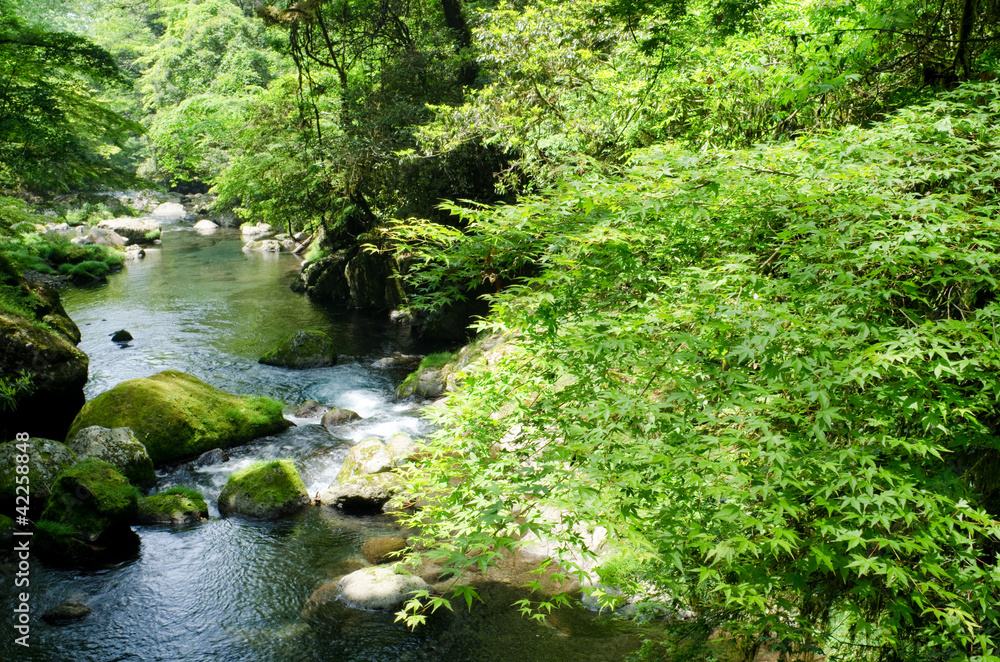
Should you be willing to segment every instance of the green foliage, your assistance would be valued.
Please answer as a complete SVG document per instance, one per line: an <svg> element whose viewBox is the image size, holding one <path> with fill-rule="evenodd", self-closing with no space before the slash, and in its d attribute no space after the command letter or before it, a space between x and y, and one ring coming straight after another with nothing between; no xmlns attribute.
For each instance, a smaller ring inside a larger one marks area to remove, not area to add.
<svg viewBox="0 0 1000 662"><path fill-rule="evenodd" d="M7 188L22 186L38 190L60 190L71 186L128 184L135 181L114 158L129 137L142 128L115 112L100 99L99 85L119 85L125 80L110 54L84 37L26 24L15 13L10 3L5 0L0 6L0 166L0 186Z"/></svg>
<svg viewBox="0 0 1000 662"><path fill-rule="evenodd" d="M9 375L0 376L0 411L14 411L17 405L18 400L30 394L34 391L34 387L32 383L32 375L25 370L20 370L17 375Z"/></svg>
<svg viewBox="0 0 1000 662"><path fill-rule="evenodd" d="M604 526L643 561L631 585L642 581L645 599L669 607L683 607L720 623L749 660L762 644L800 656L818 648L845 658L997 660L1000 589L993 555L1000 535L995 512L986 512L973 467L997 451L1000 354L996 353L998 215L993 193L1000 169L1000 88L990 83L962 87L868 129L854 128L741 150L689 152L662 146L636 155L621 175L583 174L511 206L461 208L469 233L444 233L432 227L399 226L395 236L417 240L409 247L432 285L446 278L474 281L492 269L513 284L492 298L493 316L483 327L508 334L510 349L431 415L439 425L434 461L413 480L436 501L413 518L424 530L421 542L457 570L494 562L528 533L558 541L567 570L579 567L570 550L583 547L579 532L565 523ZM517 278L517 264L537 264L534 276Z"/></svg>

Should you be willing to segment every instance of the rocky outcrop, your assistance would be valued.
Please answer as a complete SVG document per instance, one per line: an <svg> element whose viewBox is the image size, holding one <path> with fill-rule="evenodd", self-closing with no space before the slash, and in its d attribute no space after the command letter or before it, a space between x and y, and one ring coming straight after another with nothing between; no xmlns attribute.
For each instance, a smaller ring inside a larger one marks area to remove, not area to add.
<svg viewBox="0 0 1000 662"><path fill-rule="evenodd" d="M390 255L366 252L358 247L333 253L305 266L300 276L301 281L294 289L302 291L315 300L346 303L359 308L389 311L402 305L406 300L395 259Z"/></svg>
<svg viewBox="0 0 1000 662"><path fill-rule="evenodd" d="M7 291L15 292L24 305L18 309L0 304L0 377L15 378L23 372L30 380L30 388L15 393L0 422L0 438L11 439L16 432L28 432L35 436L62 439L74 417L84 403L83 389L88 377L88 357L75 346L80 340L80 330L65 313L56 291L41 284L23 280L9 272L5 273L0 264L0 280Z"/></svg>
<svg viewBox="0 0 1000 662"><path fill-rule="evenodd" d="M123 237L131 244L149 244L161 238L161 225L152 219L134 218L119 218L102 221L96 227L111 230Z"/></svg>
<svg viewBox="0 0 1000 662"><path fill-rule="evenodd" d="M336 348L331 338L323 332L310 330L301 330L285 338L273 349L259 359L259 363L280 367L296 369L304 369L330 366L335 364L337 359Z"/></svg>
<svg viewBox="0 0 1000 662"><path fill-rule="evenodd" d="M444 363L424 361L396 390L397 397L403 398L413 396L428 398L436 398L459 387L466 374L477 371L487 369L501 359L511 349L505 342L505 336L497 333L477 339L460 349L452 358ZM429 359L441 355L432 355Z"/></svg>
<svg viewBox="0 0 1000 662"><path fill-rule="evenodd" d="M238 396L221 391L185 373L169 370L149 377L126 381L86 403L70 428L70 440L83 428L96 425L108 428L128 427L145 447L154 464L194 457L214 448L228 448L258 437L279 432L291 425L282 415L282 404L264 396Z"/></svg>
<svg viewBox="0 0 1000 662"><path fill-rule="evenodd" d="M80 430L70 441L68 445L80 461L90 457L99 458L111 464L134 485L142 489L147 489L156 484L156 476L152 461L149 456L144 445L138 441L131 429L123 427L111 429L98 426L91 426Z"/></svg>
<svg viewBox="0 0 1000 662"><path fill-rule="evenodd" d="M277 519L300 511L311 503L308 493L292 461L285 459L255 464L231 475L219 496L218 505L221 514L225 516L232 514L258 519Z"/></svg>
<svg viewBox="0 0 1000 662"><path fill-rule="evenodd" d="M57 441L34 437L25 442L11 441L0 445L0 511L12 513L16 503L17 465L26 463L16 461L19 456L27 455L28 481L30 488L29 512L33 515L40 513L58 475L77 462L75 454L65 445ZM26 453L16 447L19 443L27 446Z"/></svg>
<svg viewBox="0 0 1000 662"><path fill-rule="evenodd" d="M139 495L138 490L110 464L95 458L90 458L66 470L56 479L41 518L36 525L36 547L42 555L58 561L95 561L131 556L138 548L138 540L128 525L135 520Z"/></svg>

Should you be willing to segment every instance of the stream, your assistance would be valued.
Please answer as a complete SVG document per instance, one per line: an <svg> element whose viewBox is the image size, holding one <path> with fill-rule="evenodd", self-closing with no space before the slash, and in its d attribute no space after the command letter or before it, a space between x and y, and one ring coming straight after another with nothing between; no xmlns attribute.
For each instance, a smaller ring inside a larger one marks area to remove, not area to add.
<svg viewBox="0 0 1000 662"><path fill-rule="evenodd" d="M368 537L393 533L397 527L389 517L354 518L327 507L311 507L295 518L272 522L220 518L214 502L230 474L258 459L293 457L311 495L331 484L351 444L372 436L387 440L398 431L417 437L430 431L414 402L397 402L392 394L406 370L378 368L374 362L392 353L424 353L441 348L420 346L404 328L390 325L384 316L324 307L288 289L297 275L300 259L286 254L244 253L238 230L224 229L202 236L185 223L164 224L161 244L98 287L63 289L64 307L83 332L80 348L90 356L88 400L123 381L171 369L187 372L227 392L267 394L286 403L286 414L296 425L287 431L230 450L228 462L196 469L186 464L158 471L158 490L181 483L199 488L209 502L211 520L186 527L136 526L142 545L138 558L112 567L85 570L51 568L33 559L30 580L33 615L29 649L14 644L11 629L0 640L0 660L64 661L303 661L372 662L402 660L505 661L624 660L641 642L634 626L580 609L563 610L539 622L522 618L509 606L519 595L502 585L485 590L488 602L469 613L437 614L414 633L395 621L392 613L356 610L335 603L318 618L303 619L299 612L317 586L365 565L359 546ZM291 371L257 364L257 358L290 333L302 328L326 331L342 350L336 367ZM314 419L294 419L296 407L307 399L357 411L364 419L335 437ZM80 600L93 610L87 618L67 626L48 626L38 615L67 600ZM4 603L14 605L10 558L1 559ZM135 338L124 348L110 341L111 333L126 328Z"/></svg>

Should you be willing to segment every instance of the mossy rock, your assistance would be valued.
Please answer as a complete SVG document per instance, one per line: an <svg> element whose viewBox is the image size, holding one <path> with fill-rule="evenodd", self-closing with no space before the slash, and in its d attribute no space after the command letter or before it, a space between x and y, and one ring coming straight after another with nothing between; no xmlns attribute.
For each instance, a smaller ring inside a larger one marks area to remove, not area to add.
<svg viewBox="0 0 1000 662"><path fill-rule="evenodd" d="M30 488L29 512L33 515L40 513L58 475L77 462L77 458L73 451L60 442L47 439L32 437L27 442L8 442L0 445L0 508L5 512L12 512L16 504L16 457L25 454L16 448L19 443L28 445L28 484Z"/></svg>
<svg viewBox="0 0 1000 662"><path fill-rule="evenodd" d="M147 489L156 484L156 475L152 461L144 445L138 441L131 429L127 428L110 429L98 426L92 426L80 430L69 443L70 448L80 460L90 457L95 457L109 462L133 484L142 489Z"/></svg>
<svg viewBox="0 0 1000 662"><path fill-rule="evenodd" d="M195 523L208 519L209 514L207 505L202 495L194 489L178 486L139 500L138 505L137 523L144 524L169 524L178 525Z"/></svg>
<svg viewBox="0 0 1000 662"><path fill-rule="evenodd" d="M282 404L264 396L239 396L226 393L207 384L188 374L170 370L149 377L126 381L86 403L69 430L70 440L83 428L96 425L108 428L128 427L145 447L154 465L197 456L213 448L229 448L258 437L282 431L291 425L282 415Z"/></svg>
<svg viewBox="0 0 1000 662"><path fill-rule="evenodd" d="M308 493L291 459L283 459L257 463L231 475L219 496L218 505L221 514L226 515L235 514L257 519L275 519L293 514L305 508L311 501Z"/></svg>
<svg viewBox="0 0 1000 662"><path fill-rule="evenodd" d="M283 339L276 347L259 359L259 363L280 367L296 369L302 369L331 366L336 363L337 356L333 341L324 332L308 330L301 330Z"/></svg>
<svg viewBox="0 0 1000 662"><path fill-rule="evenodd" d="M88 458L60 474L55 481L40 520L36 526L41 553L65 559L92 559L107 555L116 556L123 551L127 554L132 551L129 524L136 519L139 491L108 462L95 458Z"/></svg>
<svg viewBox="0 0 1000 662"><path fill-rule="evenodd" d="M350 449L337 476L337 482L346 483L364 476L388 471L392 469L394 465L393 458L388 449L379 439L369 438L358 443Z"/></svg>
<svg viewBox="0 0 1000 662"><path fill-rule="evenodd" d="M14 395L13 409L4 413L4 427L8 434L25 430L42 437L62 438L74 417L84 402L83 387L88 379L88 356L75 346L80 337L78 328L66 315L54 290L30 281L11 281L8 273L0 286L0 376L15 376L24 371L31 376L30 389L20 391Z"/></svg>

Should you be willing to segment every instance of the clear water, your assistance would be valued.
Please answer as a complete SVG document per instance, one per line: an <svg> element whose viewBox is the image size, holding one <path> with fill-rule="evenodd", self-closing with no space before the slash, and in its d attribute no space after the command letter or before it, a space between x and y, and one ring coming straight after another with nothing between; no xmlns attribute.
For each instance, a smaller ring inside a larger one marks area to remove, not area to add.
<svg viewBox="0 0 1000 662"><path fill-rule="evenodd" d="M318 586L363 564L359 549L364 539L396 530L390 518L353 518L322 506L292 519L265 523L219 518L214 502L230 473L260 458L293 457L313 494L331 483L352 443L371 436L387 439L400 430L415 437L428 431L412 403L396 403L392 392L404 373L375 368L374 361L392 352L421 352L409 336L380 317L319 306L288 289L299 267L299 260L291 255L245 254L237 232L228 229L203 237L181 224L165 227L162 246L97 288L65 290L63 304L84 333L80 347L91 357L88 399L123 381L169 369L182 370L229 392L266 394L288 403L288 416L307 398L355 410L365 419L334 437L314 419L296 419L292 429L231 450L228 462L195 470L185 465L159 471L159 489L181 483L198 487L209 498L212 520L183 528L135 527L142 541L139 557L122 565L96 570L66 570L32 562L30 593L34 616L29 649L14 645L12 629L0 637L0 660L67 661L81 660L247 661L534 660L620 660L640 643L631 627L623 623L600 622L583 610L560 613L541 622L523 620L508 606L519 596L502 586L486 590L489 604L468 614L442 614L414 633L395 623L392 614L354 610L334 602L309 620L299 616L305 601ZM325 331L340 345L341 361L331 368L295 371L260 365L256 359L283 337L303 327ZM86 603L94 612L82 621L61 627L45 625L38 615L71 598ZM12 559L0 557L4 603L13 605ZM109 336L120 328L135 336L129 347L118 347Z"/></svg>

